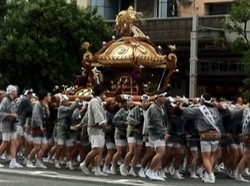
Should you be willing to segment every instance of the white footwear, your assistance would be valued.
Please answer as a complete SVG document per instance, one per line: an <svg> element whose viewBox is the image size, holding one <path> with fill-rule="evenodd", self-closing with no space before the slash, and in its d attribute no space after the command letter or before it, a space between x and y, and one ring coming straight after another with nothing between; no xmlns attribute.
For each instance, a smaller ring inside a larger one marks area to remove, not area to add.
<svg viewBox="0 0 250 186"><path fill-rule="evenodd" d="M208 177L204 178L204 181L203 179L204 183L215 183L215 177L213 172L212 172L208 174L207 172L207 176Z"/></svg>
<svg viewBox="0 0 250 186"><path fill-rule="evenodd" d="M152 172L152 173L156 179L156 180L161 181L165 181L165 179L159 176L157 172Z"/></svg>
<svg viewBox="0 0 250 186"><path fill-rule="evenodd" d="M28 160L26 166L26 167L31 168L35 168L37 167L33 164L31 160Z"/></svg>
<svg viewBox="0 0 250 186"><path fill-rule="evenodd" d="M248 183L250 182L250 180L248 180L242 177L242 175L237 175L235 179L236 181Z"/></svg>
<svg viewBox="0 0 250 186"><path fill-rule="evenodd" d="M191 172L190 178L197 179L199 178L196 174L195 172Z"/></svg>
<svg viewBox="0 0 250 186"><path fill-rule="evenodd" d="M111 165L110 169L110 173L114 175L118 173L116 173L115 165Z"/></svg>
<svg viewBox="0 0 250 186"><path fill-rule="evenodd" d="M167 165L164 170L165 172L165 173L169 174L169 167Z"/></svg>
<svg viewBox="0 0 250 186"><path fill-rule="evenodd" d="M4 166L4 165L0 163L0 168L3 168Z"/></svg>
<svg viewBox="0 0 250 186"><path fill-rule="evenodd" d="M103 167L102 172L108 174L112 173L111 172L107 165L104 164Z"/></svg>
<svg viewBox="0 0 250 186"><path fill-rule="evenodd" d="M122 165L123 163L123 159L119 159L117 163L118 165Z"/></svg>
<svg viewBox="0 0 250 186"><path fill-rule="evenodd" d="M11 161L9 165L9 168L23 168L23 166L17 162L15 161Z"/></svg>
<svg viewBox="0 0 250 186"><path fill-rule="evenodd" d="M95 170L95 174L94 172L95 176L108 176L108 174L103 173L100 169L100 167L96 167Z"/></svg>
<svg viewBox="0 0 250 186"><path fill-rule="evenodd" d="M95 171L94 175L95 173L95 176L108 176L108 174L104 173L101 171Z"/></svg>
<svg viewBox="0 0 250 186"><path fill-rule="evenodd" d="M185 179L179 174L181 173L177 170L176 170L173 176L173 179L181 180Z"/></svg>
<svg viewBox="0 0 250 186"><path fill-rule="evenodd" d="M5 162L9 162L11 160L11 156L5 152L4 152L1 157L2 160L5 160Z"/></svg>
<svg viewBox="0 0 250 186"><path fill-rule="evenodd" d="M35 165L37 169L38 168L47 169L47 167L43 164L41 160L37 160Z"/></svg>
<svg viewBox="0 0 250 186"><path fill-rule="evenodd" d="M46 163L48 163L48 158L46 157L47 158L44 157L42 161Z"/></svg>
<svg viewBox="0 0 250 186"><path fill-rule="evenodd" d="M209 178L206 178L202 181L205 183L215 183L215 180L213 180Z"/></svg>
<svg viewBox="0 0 250 186"><path fill-rule="evenodd" d="M121 164L119 168L120 170L120 174L123 176L127 176L128 174L126 166L123 164L122 165Z"/></svg>
<svg viewBox="0 0 250 186"><path fill-rule="evenodd" d="M83 162L82 164L81 162L80 167L81 171L86 175L90 175L90 173L88 169Z"/></svg>
<svg viewBox="0 0 250 186"><path fill-rule="evenodd" d="M66 167L70 169L68 170L74 170L73 162L72 161L68 161L66 164Z"/></svg>
<svg viewBox="0 0 250 186"><path fill-rule="evenodd" d="M52 157L48 157L48 163L54 164L55 162L55 161Z"/></svg>
<svg viewBox="0 0 250 186"><path fill-rule="evenodd" d="M66 162L65 157L64 159L60 159L59 161L61 165L66 165Z"/></svg>
<svg viewBox="0 0 250 186"><path fill-rule="evenodd" d="M198 168L196 172L198 174L199 178L203 178L204 174L203 176L204 169L202 165L201 167Z"/></svg>
<svg viewBox="0 0 250 186"><path fill-rule="evenodd" d="M225 167L224 163L223 163L219 164L220 171L221 169L222 171L226 168Z"/></svg>
<svg viewBox="0 0 250 186"><path fill-rule="evenodd" d="M149 179L154 180L158 180L158 179L153 172L153 170L152 172L149 168L146 172L146 175Z"/></svg>
<svg viewBox="0 0 250 186"><path fill-rule="evenodd" d="M167 179L167 177L165 173L165 171L166 170L162 169L160 170L158 175L162 178Z"/></svg>
<svg viewBox="0 0 250 186"><path fill-rule="evenodd" d="M171 164L170 168L169 166L169 171L170 175L172 175L173 176L175 172L175 170L173 166L173 164Z"/></svg>
<svg viewBox="0 0 250 186"><path fill-rule="evenodd" d="M137 175L134 170L135 169L131 168L128 174L129 175L134 177L138 176Z"/></svg>
<svg viewBox="0 0 250 186"><path fill-rule="evenodd" d="M153 180L154 178L153 174L152 176L152 172L149 168L146 172L146 176L150 179Z"/></svg>
<svg viewBox="0 0 250 186"><path fill-rule="evenodd" d="M60 162L57 160L55 160L55 168L57 169L61 169Z"/></svg>
<svg viewBox="0 0 250 186"><path fill-rule="evenodd" d="M27 164L28 160L25 156L25 158L23 160L22 164L25 165Z"/></svg>
<svg viewBox="0 0 250 186"><path fill-rule="evenodd" d="M145 173L145 169L141 167L138 173L139 177L144 178L146 177Z"/></svg>
<svg viewBox="0 0 250 186"><path fill-rule="evenodd" d="M218 173L222 172L222 171L219 165L217 163L214 168L214 172L218 172Z"/></svg>
<svg viewBox="0 0 250 186"><path fill-rule="evenodd" d="M203 175L202 180L203 182L204 180L209 178L208 175L208 173L206 171Z"/></svg>
<svg viewBox="0 0 250 186"><path fill-rule="evenodd" d="M249 168L246 168L244 171L244 173L246 176L250 176Z"/></svg>

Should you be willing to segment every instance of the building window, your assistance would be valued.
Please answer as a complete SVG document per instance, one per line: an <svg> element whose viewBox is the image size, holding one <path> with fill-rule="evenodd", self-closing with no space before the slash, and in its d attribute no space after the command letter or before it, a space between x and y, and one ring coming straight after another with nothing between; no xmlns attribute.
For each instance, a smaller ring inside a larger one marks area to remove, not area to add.
<svg viewBox="0 0 250 186"><path fill-rule="evenodd" d="M129 6L133 6L134 8L135 9L136 9L135 5L135 1L133 0L127 0L123 1L125 0L120 0L120 9L119 7L120 11L125 10L127 10Z"/></svg>
<svg viewBox="0 0 250 186"><path fill-rule="evenodd" d="M119 1L115 0L91 0L91 6L96 7L98 7L98 11L99 15L102 15L105 19L110 20L114 20L117 14L119 5Z"/></svg>
<svg viewBox="0 0 250 186"><path fill-rule="evenodd" d="M205 10L207 10L206 14L211 15L229 14L230 12L231 7L232 3L209 3L205 4Z"/></svg>
<svg viewBox="0 0 250 186"><path fill-rule="evenodd" d="M145 18L149 18L156 17L157 15L157 0L129 0L123 1L125 0L120 0L120 11L123 10L128 10L126 9L130 6L133 6L135 11L143 13L143 17Z"/></svg>
<svg viewBox="0 0 250 186"><path fill-rule="evenodd" d="M136 8L138 12L142 12L143 13L143 17L146 18L151 18L156 16L155 11L155 1L153 0L142 0L144 1L140 0L142 1L137 1L137 6Z"/></svg>

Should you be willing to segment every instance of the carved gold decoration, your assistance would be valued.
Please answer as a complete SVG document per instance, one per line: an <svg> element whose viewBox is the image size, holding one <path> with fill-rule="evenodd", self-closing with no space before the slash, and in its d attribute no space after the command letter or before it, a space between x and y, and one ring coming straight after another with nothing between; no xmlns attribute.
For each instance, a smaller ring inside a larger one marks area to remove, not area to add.
<svg viewBox="0 0 250 186"><path fill-rule="evenodd" d="M172 52L176 50L176 45L168 45L168 49L169 47L171 51Z"/></svg>
<svg viewBox="0 0 250 186"><path fill-rule="evenodd" d="M130 32L131 29L134 23L134 21L139 20L141 20L143 16L143 14L139 12L134 11L133 7L131 6L129 6L127 10L124 10L120 12L119 13L116 17L116 34L119 35L124 34L124 32Z"/></svg>
<svg viewBox="0 0 250 186"><path fill-rule="evenodd" d="M106 50L101 54L97 56L97 60L100 64L105 65L133 65L137 60L141 65L145 66L149 66L152 67L162 65L165 61L166 63L166 56L158 53L154 47L148 43L140 40L138 38L128 37L123 37L123 38L116 42L111 44L107 50Z"/></svg>
<svg viewBox="0 0 250 186"><path fill-rule="evenodd" d="M133 32L134 36L139 37L146 37L142 31L137 27L136 26L132 26L131 31Z"/></svg>
<svg viewBox="0 0 250 186"><path fill-rule="evenodd" d="M85 49L86 49L86 51L84 55L83 56L83 60L90 59L94 58L93 57L92 53L89 51L89 47L92 45L88 42L84 42L81 47Z"/></svg>
<svg viewBox="0 0 250 186"><path fill-rule="evenodd" d="M176 64L177 62L177 58L176 54L172 53L171 52L168 56L169 61L170 60L174 60Z"/></svg>

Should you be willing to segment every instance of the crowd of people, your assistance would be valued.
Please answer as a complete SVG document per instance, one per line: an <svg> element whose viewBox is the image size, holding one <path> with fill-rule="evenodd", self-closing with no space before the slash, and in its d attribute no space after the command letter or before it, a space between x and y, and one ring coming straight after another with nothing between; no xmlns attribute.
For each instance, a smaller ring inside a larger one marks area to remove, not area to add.
<svg viewBox="0 0 250 186"><path fill-rule="evenodd" d="M134 102L133 95L122 94L112 98L105 98L105 90L102 85L98 84L93 87L93 96L88 103L77 98L72 102L67 95L59 94L52 95L44 90L38 90L35 95L31 87L25 87L22 95L18 96L18 87L14 85L8 85L5 94L0 100L0 112L1 136L0 155L10 156L9 168L21 168L25 166L29 168L38 168L47 169L46 162L54 163L56 169L60 169L64 166L70 170L74 170L78 166L85 175L89 175L93 172L97 176L107 176L111 174L120 174L124 176L133 176L146 177L152 180L163 181L167 179L167 174L178 180L184 180L183 172L189 174L192 179L201 179L206 183L215 183L214 171L222 172L230 178L243 182L250 182L243 176L249 176L248 168L250 164L250 109L248 104L244 104L241 96L231 102L222 98L218 100L212 97L209 93L205 93L198 98L172 97L166 92L158 90L151 96L143 94L140 99L140 103ZM23 163L16 159L21 154L24 158ZM5 166L1 163L0 168Z"/></svg>

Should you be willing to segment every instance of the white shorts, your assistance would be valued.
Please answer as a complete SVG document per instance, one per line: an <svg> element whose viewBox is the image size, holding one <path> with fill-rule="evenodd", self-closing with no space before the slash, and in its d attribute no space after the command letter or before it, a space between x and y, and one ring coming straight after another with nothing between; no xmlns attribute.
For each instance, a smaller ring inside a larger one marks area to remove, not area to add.
<svg viewBox="0 0 250 186"><path fill-rule="evenodd" d="M17 139L17 132L15 131L11 132L2 132L2 140L5 141L9 141L13 139Z"/></svg>
<svg viewBox="0 0 250 186"><path fill-rule="evenodd" d="M25 137L26 141L31 142L33 142L33 138L31 134L25 134Z"/></svg>
<svg viewBox="0 0 250 186"><path fill-rule="evenodd" d="M60 145L65 145L67 147L73 146L73 140L74 142L73 138L69 139L67 139L57 138L57 144Z"/></svg>
<svg viewBox="0 0 250 186"><path fill-rule="evenodd" d="M51 145L53 142L54 142L52 137L48 138L47 139L47 144Z"/></svg>
<svg viewBox="0 0 250 186"><path fill-rule="evenodd" d="M123 147L127 146L127 140L123 139L115 139L115 143L116 147L120 146L118 147Z"/></svg>
<svg viewBox="0 0 250 186"><path fill-rule="evenodd" d="M116 149L116 147L114 143L113 142L110 142L106 143L106 148L109 149Z"/></svg>
<svg viewBox="0 0 250 186"><path fill-rule="evenodd" d="M57 139L58 141L57 137L53 137L54 142L57 143Z"/></svg>
<svg viewBox="0 0 250 186"><path fill-rule="evenodd" d="M152 147L156 150L157 147L165 147L165 139L152 140L149 136L149 142L154 146Z"/></svg>
<svg viewBox="0 0 250 186"><path fill-rule="evenodd" d="M204 140L200 141L201 147L201 152L216 152L218 150L219 144L219 140L213 141L202 141Z"/></svg>
<svg viewBox="0 0 250 186"><path fill-rule="evenodd" d="M16 131L18 136L24 136L24 127L23 127L19 125L16 126Z"/></svg>
<svg viewBox="0 0 250 186"><path fill-rule="evenodd" d="M103 135L91 135L90 134L89 139L91 146L91 148L103 148L105 143L105 136Z"/></svg>
<svg viewBox="0 0 250 186"><path fill-rule="evenodd" d="M190 147L190 151L198 151L199 150L198 147Z"/></svg>
<svg viewBox="0 0 250 186"><path fill-rule="evenodd" d="M143 145L143 141L139 139L137 139L134 137L127 137L127 142L129 143L133 143L139 145Z"/></svg>
<svg viewBox="0 0 250 186"><path fill-rule="evenodd" d="M36 144L48 144L48 142L46 138L47 137L33 137L33 143Z"/></svg>
<svg viewBox="0 0 250 186"><path fill-rule="evenodd" d="M234 144L230 144L228 147L231 149L238 149L239 147L237 144L233 143Z"/></svg>
<svg viewBox="0 0 250 186"><path fill-rule="evenodd" d="M145 141L145 146L148 147L149 147L153 148L153 144L151 142L147 141L146 143Z"/></svg>
<svg viewBox="0 0 250 186"><path fill-rule="evenodd" d="M183 147L183 145L179 143L173 142L169 142L165 145L168 147L173 147L171 148L175 147L173 148L179 148Z"/></svg>

